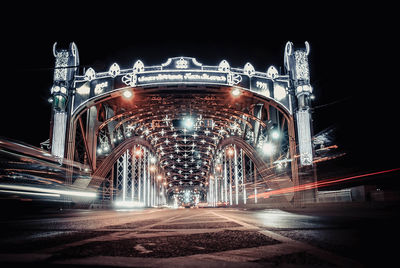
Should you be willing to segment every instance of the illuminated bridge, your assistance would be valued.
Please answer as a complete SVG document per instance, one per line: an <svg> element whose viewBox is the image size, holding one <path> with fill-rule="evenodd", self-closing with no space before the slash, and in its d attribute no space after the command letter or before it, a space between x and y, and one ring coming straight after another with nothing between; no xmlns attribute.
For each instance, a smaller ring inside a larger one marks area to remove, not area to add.
<svg viewBox="0 0 400 268"><path fill-rule="evenodd" d="M206 65L199 59L181 56L165 59L160 65L150 66L139 60L128 66L121 67L115 62L108 70L80 69L77 45L71 43L68 48L59 48L56 43L53 48L55 60L54 82L51 88L52 117L49 144L50 152L62 162L73 161L82 164L90 176L79 177L67 176L66 184L97 193L97 200L92 202L108 205L135 206L157 206L161 205L184 206L200 205L217 206L241 205L268 202L291 206L306 199L313 200L313 191L298 193L291 192L264 199L257 198L260 193L297 186L306 182L312 182L313 156L310 102L312 91L308 61L309 43L298 49L289 41L284 49L284 72L272 65L261 72L255 70L249 62L242 68L232 67L226 59L215 66Z"/></svg>

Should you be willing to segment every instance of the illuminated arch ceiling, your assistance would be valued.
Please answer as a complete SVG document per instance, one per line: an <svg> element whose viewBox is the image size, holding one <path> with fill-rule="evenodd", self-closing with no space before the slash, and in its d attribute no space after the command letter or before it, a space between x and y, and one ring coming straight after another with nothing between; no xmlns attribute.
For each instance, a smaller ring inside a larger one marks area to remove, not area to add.
<svg viewBox="0 0 400 268"><path fill-rule="evenodd" d="M72 114L77 114L84 109L96 103L101 103L114 111L97 129L99 138L97 147L105 149L111 143L117 143L132 136L140 136L152 145L169 184L174 185L201 185L211 170L212 157L216 154L217 145L221 139L234 135L244 138L251 133L256 123L266 128L266 124L250 111L263 100L269 106L273 106L284 114L292 115L292 96L288 94L289 80L287 75L279 75L275 67L271 66L266 73L256 72L251 64L247 63L243 69L233 68L224 60L217 66L204 66L195 59L186 57L176 57L159 66L145 67L141 61L137 61L131 69L121 70L115 62L106 73L97 73L90 67L84 75L76 77L76 93L73 102ZM133 97L124 99L123 94L128 90L134 93ZM232 95L234 90L241 96Z"/></svg>

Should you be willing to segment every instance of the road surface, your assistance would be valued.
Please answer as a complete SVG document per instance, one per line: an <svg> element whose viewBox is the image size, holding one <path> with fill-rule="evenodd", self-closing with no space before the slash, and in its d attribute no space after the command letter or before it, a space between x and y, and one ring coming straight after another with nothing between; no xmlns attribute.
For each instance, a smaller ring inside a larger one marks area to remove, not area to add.
<svg viewBox="0 0 400 268"><path fill-rule="evenodd" d="M96 210L53 210L45 212L19 215L10 218L3 215L1 222L0 265L6 267L17 264L38 264L44 267L82 266L163 267L310 267L363 267L376 266L385 267L397 258L398 230L400 222L395 209L347 208L336 207L327 209L298 209L287 210L271 209L251 210L227 208L171 209L115 210L102 211Z"/></svg>

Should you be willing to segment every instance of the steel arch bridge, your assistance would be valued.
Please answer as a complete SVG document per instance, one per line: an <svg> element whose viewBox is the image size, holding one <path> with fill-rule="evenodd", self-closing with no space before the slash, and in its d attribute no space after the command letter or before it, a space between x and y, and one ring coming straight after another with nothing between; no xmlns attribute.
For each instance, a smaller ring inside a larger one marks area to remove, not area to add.
<svg viewBox="0 0 400 268"><path fill-rule="evenodd" d="M190 205L207 202L210 206L247 204L266 201L257 199L257 194L266 191L295 186L310 178L299 175L299 169L306 170L313 166L312 132L310 106L311 88L308 61L309 45L306 41L304 48L294 49L293 44L289 42L285 45L284 56L285 73L281 74L275 66L270 66L266 72L257 72L249 62L242 68L232 68L226 60L222 60L218 66L205 65L190 57L173 57L160 65L148 66L138 59L129 69L121 69L117 63L112 64L107 72L97 72L90 68L80 73L78 49L73 42L67 48L57 48L57 43L52 47L55 58L54 82L51 91L52 115L50 145L52 154L61 159L73 160L86 165L92 174L91 179L71 179L68 183L98 190L101 202L135 206L156 206L168 203L172 205ZM266 200L291 205L305 197L295 193L289 193Z"/></svg>

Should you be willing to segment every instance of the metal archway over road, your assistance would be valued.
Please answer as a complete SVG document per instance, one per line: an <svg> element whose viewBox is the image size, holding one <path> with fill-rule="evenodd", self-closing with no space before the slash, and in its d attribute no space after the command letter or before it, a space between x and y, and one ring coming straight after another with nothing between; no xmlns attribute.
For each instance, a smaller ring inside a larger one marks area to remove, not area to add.
<svg viewBox="0 0 400 268"><path fill-rule="evenodd" d="M272 202L291 204L301 201L301 195L292 193L264 200L257 200L257 193L298 185L303 182L298 170L312 167L313 155L311 131L310 96L312 92L308 63L309 45L305 41L305 47L294 50L292 42L287 42L284 52L285 73L281 75L276 67L270 66L266 72L257 72L249 62L242 68L232 68L226 60L222 60L218 66L207 66L190 57L175 57L158 66L146 66L139 59L129 69L121 69L117 63L112 64L107 72L97 72L90 68L80 74L78 50L74 42L67 48L58 49L54 43L55 69L52 93L51 153L58 157L80 162L91 170L92 180L72 180L68 183L96 189L102 201L128 206L195 205L207 203L212 206Z"/></svg>

